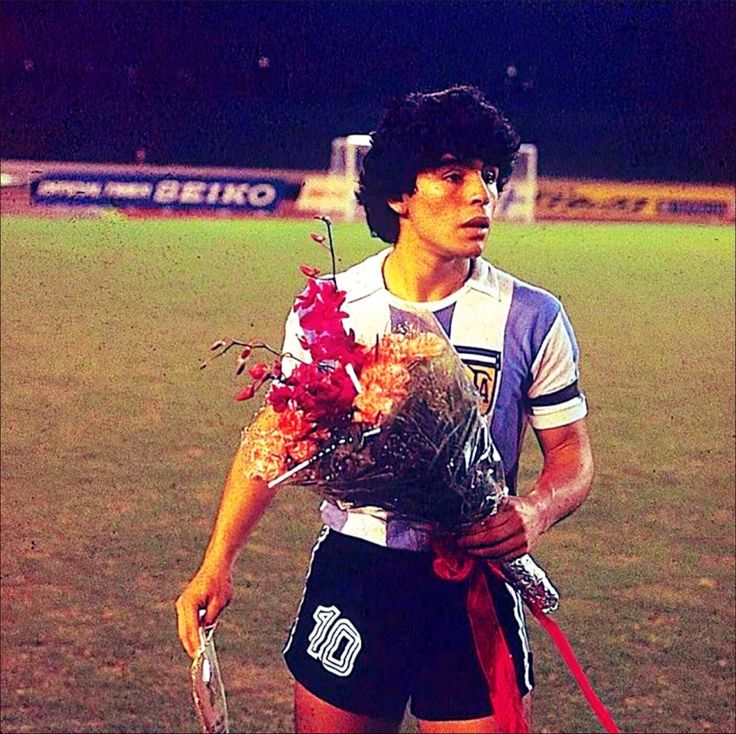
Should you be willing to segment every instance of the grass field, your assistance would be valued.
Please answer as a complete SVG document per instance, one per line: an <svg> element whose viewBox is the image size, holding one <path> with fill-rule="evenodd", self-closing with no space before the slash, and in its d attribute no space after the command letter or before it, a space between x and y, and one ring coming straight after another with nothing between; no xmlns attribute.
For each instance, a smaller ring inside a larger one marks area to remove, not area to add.
<svg viewBox="0 0 736 734"><path fill-rule="evenodd" d="M210 343L222 336L260 337L277 344L291 299L304 282L296 267L301 261L328 268L326 254L309 241L311 222L88 219L38 220L6 216L2 222L2 726L4 732L195 732L186 658L176 638L173 601L201 558L229 461L251 408L231 399L237 388L230 360L197 369ZM560 295L577 331L598 470L595 490L582 509L547 535L536 555L561 590L564 600L557 616L601 696L625 732L734 732L734 233L727 227L504 225L495 229L488 254L496 264ZM312 540L319 525L315 498L287 489L277 499L237 564L236 596L217 633L234 731L283 732L291 729L290 682L279 652L298 602ZM532 620L537 672L534 730L542 732L591 732L599 729L559 659ZM380 248L359 225L337 225L336 235L343 268ZM540 460L530 437L520 484L528 487Z"/></svg>

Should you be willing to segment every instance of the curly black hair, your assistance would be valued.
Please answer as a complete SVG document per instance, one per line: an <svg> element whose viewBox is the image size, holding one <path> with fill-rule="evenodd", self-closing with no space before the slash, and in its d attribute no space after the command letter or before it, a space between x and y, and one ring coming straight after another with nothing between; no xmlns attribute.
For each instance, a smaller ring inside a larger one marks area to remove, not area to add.
<svg viewBox="0 0 736 734"><path fill-rule="evenodd" d="M491 104L477 87L461 85L431 93L413 93L388 105L371 137L372 144L363 161L357 194L358 202L364 207L371 234L389 243L396 243L399 232L399 217L386 203L415 191L416 177L419 172L438 166L443 156L449 153L461 160L481 159L486 165L499 167L498 189L500 193L511 175L513 162L520 148L520 137L503 113Z"/></svg>

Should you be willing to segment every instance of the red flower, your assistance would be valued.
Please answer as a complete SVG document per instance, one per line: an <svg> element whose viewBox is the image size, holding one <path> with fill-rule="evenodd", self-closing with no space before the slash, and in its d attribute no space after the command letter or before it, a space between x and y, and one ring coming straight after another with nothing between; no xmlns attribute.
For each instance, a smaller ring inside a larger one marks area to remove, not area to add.
<svg viewBox="0 0 736 734"><path fill-rule="evenodd" d="M295 300L294 311L297 312L309 309L314 306L320 293L320 284L324 282L311 279L310 278L305 289Z"/></svg>
<svg viewBox="0 0 736 734"><path fill-rule="evenodd" d="M309 278L316 278L320 273L319 269L305 264L300 265L300 270L303 274Z"/></svg>
<svg viewBox="0 0 736 734"><path fill-rule="evenodd" d="M342 322L349 315L339 309L344 303L347 293L337 289L330 281L310 279L306 288L295 301L294 310L299 315L300 325L305 332L314 332L318 334L325 332L332 333L344 333Z"/></svg>
<svg viewBox="0 0 736 734"><path fill-rule="evenodd" d="M320 424L330 426L349 417L352 403L356 390L342 365L328 366L316 363L300 364L285 382L284 388L274 387L269 394L269 401L277 412L284 410L286 405L291 405L303 411L307 418Z"/></svg>
<svg viewBox="0 0 736 734"><path fill-rule="evenodd" d="M325 333L321 334L311 342L305 344L315 362L330 361L337 361L343 365L352 364L358 374L367 358L367 349L355 340L353 330L348 333L337 334Z"/></svg>
<svg viewBox="0 0 736 734"><path fill-rule="evenodd" d="M235 400L241 401L251 399L255 395L256 389L256 383L252 383L248 385L241 391L235 396Z"/></svg>
<svg viewBox="0 0 736 734"><path fill-rule="evenodd" d="M327 302L320 302L318 308L314 308L300 313L300 325L305 332L315 332L316 334L327 333L344 333L344 327L342 321L348 317L347 313L339 309L346 293L338 291L336 292L342 294L340 301L334 300Z"/></svg>
<svg viewBox="0 0 736 734"><path fill-rule="evenodd" d="M276 412L281 413L287 409L289 400L290 400L293 392L293 387L286 385L273 385L268 395L267 400Z"/></svg>
<svg viewBox="0 0 736 734"><path fill-rule="evenodd" d="M314 242L328 249L327 240L326 236L319 234L315 233L311 233L310 236Z"/></svg>
<svg viewBox="0 0 736 734"><path fill-rule="evenodd" d="M356 342L354 331L346 331L343 321L349 316L342 308L346 298L346 292L336 289L331 282L323 280L318 281L310 280L306 289L296 300L294 310L298 313L300 324L305 335L300 341L304 349L309 351L314 362L335 361L345 364L351 363L358 373L365 360L365 348Z"/></svg>
<svg viewBox="0 0 736 734"><path fill-rule="evenodd" d="M258 363L249 368L249 374L254 380L259 381L265 378L269 373L269 369L265 363Z"/></svg>

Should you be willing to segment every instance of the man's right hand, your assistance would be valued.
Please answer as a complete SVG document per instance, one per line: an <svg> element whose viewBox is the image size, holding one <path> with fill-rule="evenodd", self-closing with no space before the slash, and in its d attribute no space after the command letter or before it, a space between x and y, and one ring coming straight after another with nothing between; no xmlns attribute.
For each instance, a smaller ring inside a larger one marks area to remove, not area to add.
<svg viewBox="0 0 736 734"><path fill-rule="evenodd" d="M222 610L229 604L233 592L232 578L229 571L215 571L202 567L191 580L176 601L175 606L177 614L178 635L183 646L189 656L194 659L200 647L199 627L214 624ZM204 618L200 620L200 610L205 610Z"/></svg>

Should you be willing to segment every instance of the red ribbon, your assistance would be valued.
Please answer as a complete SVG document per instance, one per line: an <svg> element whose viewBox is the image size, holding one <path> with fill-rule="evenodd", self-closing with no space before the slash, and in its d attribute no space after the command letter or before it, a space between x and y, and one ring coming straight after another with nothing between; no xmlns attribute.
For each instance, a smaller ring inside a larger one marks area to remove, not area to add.
<svg viewBox="0 0 736 734"><path fill-rule="evenodd" d="M525 718L512 657L498 621L484 570L484 566L498 579L507 581L501 569L490 562L483 562L460 551L457 547L446 542L436 541L433 547L436 555L433 564L433 571L442 579L459 582L470 579L467 602L467 608L477 654L488 685L490 701L499 731L515 734L528 734L529 728ZM608 711L593 689L562 630L548 615L539 608L528 604L533 615L550 637L600 723L609 734L619 734L619 729Z"/></svg>
<svg viewBox="0 0 736 734"><path fill-rule="evenodd" d="M434 548L436 555L433 564L433 570L441 579L460 582L470 577L467 601L467 608L477 654L488 686L491 705L499 731L526 734L529 730L523 711L521 697L516 680L516 673L512 657L498 621L482 564L475 559L447 545L437 543Z"/></svg>

